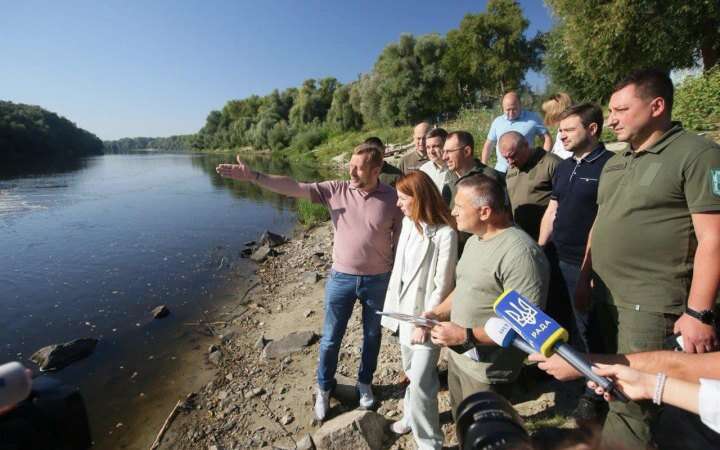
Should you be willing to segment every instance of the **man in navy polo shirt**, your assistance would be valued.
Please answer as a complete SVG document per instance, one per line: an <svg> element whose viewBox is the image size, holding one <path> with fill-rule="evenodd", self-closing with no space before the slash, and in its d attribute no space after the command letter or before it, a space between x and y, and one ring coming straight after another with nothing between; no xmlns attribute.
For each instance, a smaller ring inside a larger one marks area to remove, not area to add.
<svg viewBox="0 0 720 450"><path fill-rule="evenodd" d="M542 247L551 240L556 248L562 277L570 299L576 325L571 342L585 352L589 350L587 337L588 315L587 307L578 309L575 304L575 290L584 256L589 233L598 210L597 201L598 180L604 165L613 154L599 141L603 124L603 112L597 105L585 103L568 108L560 116L560 137L564 147L574 155L561 162L556 169L553 178L551 199L542 219L538 241ZM592 419L597 408L590 391L581 397L576 412L577 418ZM606 349L589 349L596 351L601 351Z"/></svg>

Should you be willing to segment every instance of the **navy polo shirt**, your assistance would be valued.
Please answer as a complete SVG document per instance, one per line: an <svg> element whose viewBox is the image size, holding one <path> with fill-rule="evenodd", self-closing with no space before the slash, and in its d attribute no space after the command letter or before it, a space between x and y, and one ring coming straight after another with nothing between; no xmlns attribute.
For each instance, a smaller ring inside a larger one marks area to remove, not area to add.
<svg viewBox="0 0 720 450"><path fill-rule="evenodd" d="M558 206L552 232L552 240L555 245L560 260L577 265L582 263L588 236L598 210L597 199L598 183L604 164L615 154L605 149L602 143L580 161L573 157L563 160L556 168L552 182L553 186L551 199L558 201Z"/></svg>

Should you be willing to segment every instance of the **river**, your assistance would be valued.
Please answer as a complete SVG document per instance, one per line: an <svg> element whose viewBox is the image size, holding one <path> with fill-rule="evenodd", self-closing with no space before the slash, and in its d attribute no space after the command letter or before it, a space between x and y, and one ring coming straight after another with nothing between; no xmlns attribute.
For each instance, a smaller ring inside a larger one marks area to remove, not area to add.
<svg viewBox="0 0 720 450"><path fill-rule="evenodd" d="M294 201L247 184L220 179L213 169L219 162L232 161L232 155L208 155L141 153L87 158L67 169L38 168L35 175L2 175L0 186L0 363L16 359L33 368L29 355L43 346L89 336L100 340L93 355L52 375L63 382L79 387L85 399L96 448L147 448L167 412L184 393L207 381L209 370L203 358L209 340L195 324L212 317L242 291L243 280L253 269L252 263L239 257L245 242L255 239L266 229L287 235L295 225ZM278 159L252 158L253 166L272 173L285 173L304 181L322 178L314 168L292 166ZM162 303L171 309L170 317L154 321L149 311Z"/></svg>

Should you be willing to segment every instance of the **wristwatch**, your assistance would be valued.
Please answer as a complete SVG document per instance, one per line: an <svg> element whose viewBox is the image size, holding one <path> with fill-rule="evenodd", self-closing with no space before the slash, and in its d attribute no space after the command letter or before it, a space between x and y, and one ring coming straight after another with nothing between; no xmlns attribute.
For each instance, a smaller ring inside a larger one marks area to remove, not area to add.
<svg viewBox="0 0 720 450"><path fill-rule="evenodd" d="M701 321L703 323L709 325L713 325L716 319L715 314L713 310L708 310L696 311L690 308L691 307L686 307L685 313L690 316Z"/></svg>

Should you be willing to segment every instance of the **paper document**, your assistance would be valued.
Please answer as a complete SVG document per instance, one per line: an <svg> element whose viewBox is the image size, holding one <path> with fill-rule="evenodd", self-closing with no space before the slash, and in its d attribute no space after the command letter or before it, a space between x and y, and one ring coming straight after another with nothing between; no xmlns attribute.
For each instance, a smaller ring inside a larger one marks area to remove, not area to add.
<svg viewBox="0 0 720 450"><path fill-rule="evenodd" d="M396 320L407 322L414 324L418 326L428 327L432 327L439 324L440 322L435 320L413 315L406 314L394 312L382 312L378 311L377 314L389 317Z"/></svg>

